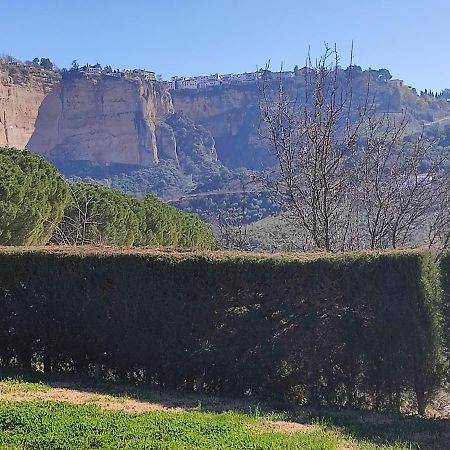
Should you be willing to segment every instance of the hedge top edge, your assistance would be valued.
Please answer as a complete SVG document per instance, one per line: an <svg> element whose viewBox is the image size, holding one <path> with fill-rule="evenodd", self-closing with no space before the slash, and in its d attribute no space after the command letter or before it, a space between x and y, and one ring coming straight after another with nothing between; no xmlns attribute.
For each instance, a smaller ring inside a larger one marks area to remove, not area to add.
<svg viewBox="0 0 450 450"><path fill-rule="evenodd" d="M270 260L307 261L330 259L351 259L358 258L362 256L370 257L374 257L394 255L402 256L417 255L427 256L432 253L427 249L421 248L403 249L369 250L333 253L327 252L295 253L282 252L278 253L266 253L219 250L212 251L195 249L189 249L170 247L135 247L95 245L79 246L60 246L53 245L49 246L0 246L0 254L11 254L44 253L64 255L103 256L123 256L158 257L173 257L183 259L191 257L196 258L201 257L220 260L227 259L239 259L243 258L248 260L259 259Z"/></svg>

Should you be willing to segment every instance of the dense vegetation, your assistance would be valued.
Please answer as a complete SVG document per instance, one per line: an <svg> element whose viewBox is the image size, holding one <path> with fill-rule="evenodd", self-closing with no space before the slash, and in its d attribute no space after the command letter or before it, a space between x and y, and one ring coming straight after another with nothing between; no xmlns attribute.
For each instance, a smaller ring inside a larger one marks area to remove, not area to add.
<svg viewBox="0 0 450 450"><path fill-rule="evenodd" d="M449 358L450 356L450 252L446 252L441 259L440 263L442 275L442 280L444 295L444 311L446 323L446 345ZM450 372L449 370L448 378L450 383Z"/></svg>
<svg viewBox="0 0 450 450"><path fill-rule="evenodd" d="M182 211L159 200L151 195L142 200L138 200L119 191L98 185L78 183L68 184L55 168L41 157L28 152L10 148L1 148L0 156L0 245L28 245L47 244L51 238L56 243L77 245L88 244L137 245L164 245L210 249L216 246L215 240L207 225L194 215Z"/></svg>
<svg viewBox="0 0 450 450"><path fill-rule="evenodd" d="M206 249L214 248L216 244L215 240L207 225L195 216L182 211L165 203L153 196L148 196L142 200L138 200L119 191L99 185L77 183L71 185L72 199L69 205L66 209L64 217L54 235L54 241L58 243L80 244L99 243L114 245L160 245L201 248Z"/></svg>
<svg viewBox="0 0 450 450"><path fill-rule="evenodd" d="M42 157L34 155L26 151L20 151L10 148L1 148L0 156L0 244L7 245L25 245L44 244L48 242L55 227L61 219L66 205L69 200L69 193L65 181L50 164L45 161Z"/></svg>
<svg viewBox="0 0 450 450"><path fill-rule="evenodd" d="M149 195L143 200L139 202L138 215L141 222L141 238L137 243L141 245L163 245L185 247L192 247L204 249L213 249L217 246L216 241L208 226L196 216L180 210L172 206L168 205L151 195Z"/></svg>
<svg viewBox="0 0 450 450"><path fill-rule="evenodd" d="M246 394L320 404L399 409L404 394L415 391L420 412L440 380L443 366L439 288L437 270L428 254L419 252L372 253L292 257L173 254L157 254L125 252L101 253L28 252L22 250L3 252L0 256L0 357L4 365L19 360L24 370L30 369L31 361L43 363L45 371L72 370L83 374L96 368L108 376L145 382L162 387L197 389L236 395Z"/></svg>

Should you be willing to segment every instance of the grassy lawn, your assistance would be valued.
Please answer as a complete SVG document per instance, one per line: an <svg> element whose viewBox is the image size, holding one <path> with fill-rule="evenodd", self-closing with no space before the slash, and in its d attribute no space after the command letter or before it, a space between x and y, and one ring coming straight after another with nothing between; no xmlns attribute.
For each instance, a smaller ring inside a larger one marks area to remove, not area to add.
<svg viewBox="0 0 450 450"><path fill-rule="evenodd" d="M25 381L19 378L10 377L12 378L1 379L0 384L0 396L9 394L18 393L47 392L50 388L50 386L40 381Z"/></svg>
<svg viewBox="0 0 450 450"><path fill-rule="evenodd" d="M425 450L450 449L450 421L349 412L320 413L302 412L303 420L288 422L285 415L250 406L245 414L231 403L222 404L221 412L212 412L199 401L197 408L191 408L196 398L178 395L181 407L174 408L174 394L159 396L153 391L141 388L133 392L133 386L128 386L130 393L124 396L120 386L110 389L104 384L98 384L98 390L69 389L81 403L75 404L63 397L64 401L55 400L55 396L61 395L60 381L56 389L53 382L28 381L12 378L0 379L0 449L34 450L141 449L255 449L354 450L406 450L416 449ZM147 410L145 406L168 407L168 410ZM136 403L141 406L143 410L126 409Z"/></svg>
<svg viewBox="0 0 450 450"><path fill-rule="evenodd" d="M0 405L0 441L3 449L59 449L63 450L100 449L278 449L318 449L329 450L337 448L338 440L331 432L315 431L299 433L289 433L266 431L263 421L235 413L174 413L158 411L147 413L127 413L119 411L105 411L94 405L74 405L60 402L34 401Z"/></svg>

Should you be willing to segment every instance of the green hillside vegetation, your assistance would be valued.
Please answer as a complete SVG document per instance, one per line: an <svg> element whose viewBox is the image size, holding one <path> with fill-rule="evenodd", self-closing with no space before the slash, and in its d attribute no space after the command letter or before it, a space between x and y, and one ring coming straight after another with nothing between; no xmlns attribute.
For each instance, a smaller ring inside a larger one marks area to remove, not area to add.
<svg viewBox="0 0 450 450"><path fill-rule="evenodd" d="M34 155L26 151L21 151L11 148L1 148L0 153L0 244L7 245L27 245L46 244L49 240L56 225L61 220L65 207L69 200L69 193L65 181L52 165L46 162L42 157Z"/></svg>
<svg viewBox="0 0 450 450"><path fill-rule="evenodd" d="M167 204L151 195L142 200L136 199L117 190L94 184L78 183L71 185L72 199L65 212L64 217L54 236L54 241L72 244L97 244L150 246L159 245L208 249L215 248L216 242L208 226L194 215L187 213Z"/></svg>
<svg viewBox="0 0 450 450"><path fill-rule="evenodd" d="M208 226L197 217L167 204L152 196L139 200L114 189L92 184L74 183L70 184L42 157L12 148L0 148L0 245L46 245L51 239L53 243L77 245L92 244L155 246L162 245L211 249L216 247L216 241Z"/></svg>

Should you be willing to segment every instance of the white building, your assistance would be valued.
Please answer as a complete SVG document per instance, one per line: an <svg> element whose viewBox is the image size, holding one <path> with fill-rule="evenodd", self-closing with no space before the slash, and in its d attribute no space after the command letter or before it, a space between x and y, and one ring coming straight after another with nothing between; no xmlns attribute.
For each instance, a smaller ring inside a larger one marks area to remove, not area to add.
<svg viewBox="0 0 450 450"><path fill-rule="evenodd" d="M388 80L388 84L396 88L401 88L403 85L403 80L397 79L390 79L392 80Z"/></svg>
<svg viewBox="0 0 450 450"><path fill-rule="evenodd" d="M223 85L250 83L255 82L263 76L264 72L248 72L250 73L234 74L221 74L223 75L216 74L194 77L187 77L173 76L170 83L171 89L202 89L216 87ZM295 76L294 72L283 72L283 76L290 78Z"/></svg>
<svg viewBox="0 0 450 450"><path fill-rule="evenodd" d="M252 72L248 73L245 73L241 74L240 80L244 83L252 82L256 82L258 79L258 73L256 72Z"/></svg>
<svg viewBox="0 0 450 450"><path fill-rule="evenodd" d="M142 69L135 69L134 71L133 69L133 74L138 76L138 77L143 79L145 80L154 81L156 80L156 76L155 72Z"/></svg>
<svg viewBox="0 0 450 450"><path fill-rule="evenodd" d="M101 74L102 70L100 66L94 66L86 65L86 66L81 68L81 71L87 74L97 74L95 75Z"/></svg>
<svg viewBox="0 0 450 450"><path fill-rule="evenodd" d="M198 83L196 79L195 78L183 77L172 77L172 89L198 89Z"/></svg>
<svg viewBox="0 0 450 450"><path fill-rule="evenodd" d="M171 89L204 89L209 87L213 87L220 86L221 82L220 78L218 74L213 75L194 77L180 77L176 76L172 77L171 84Z"/></svg>

